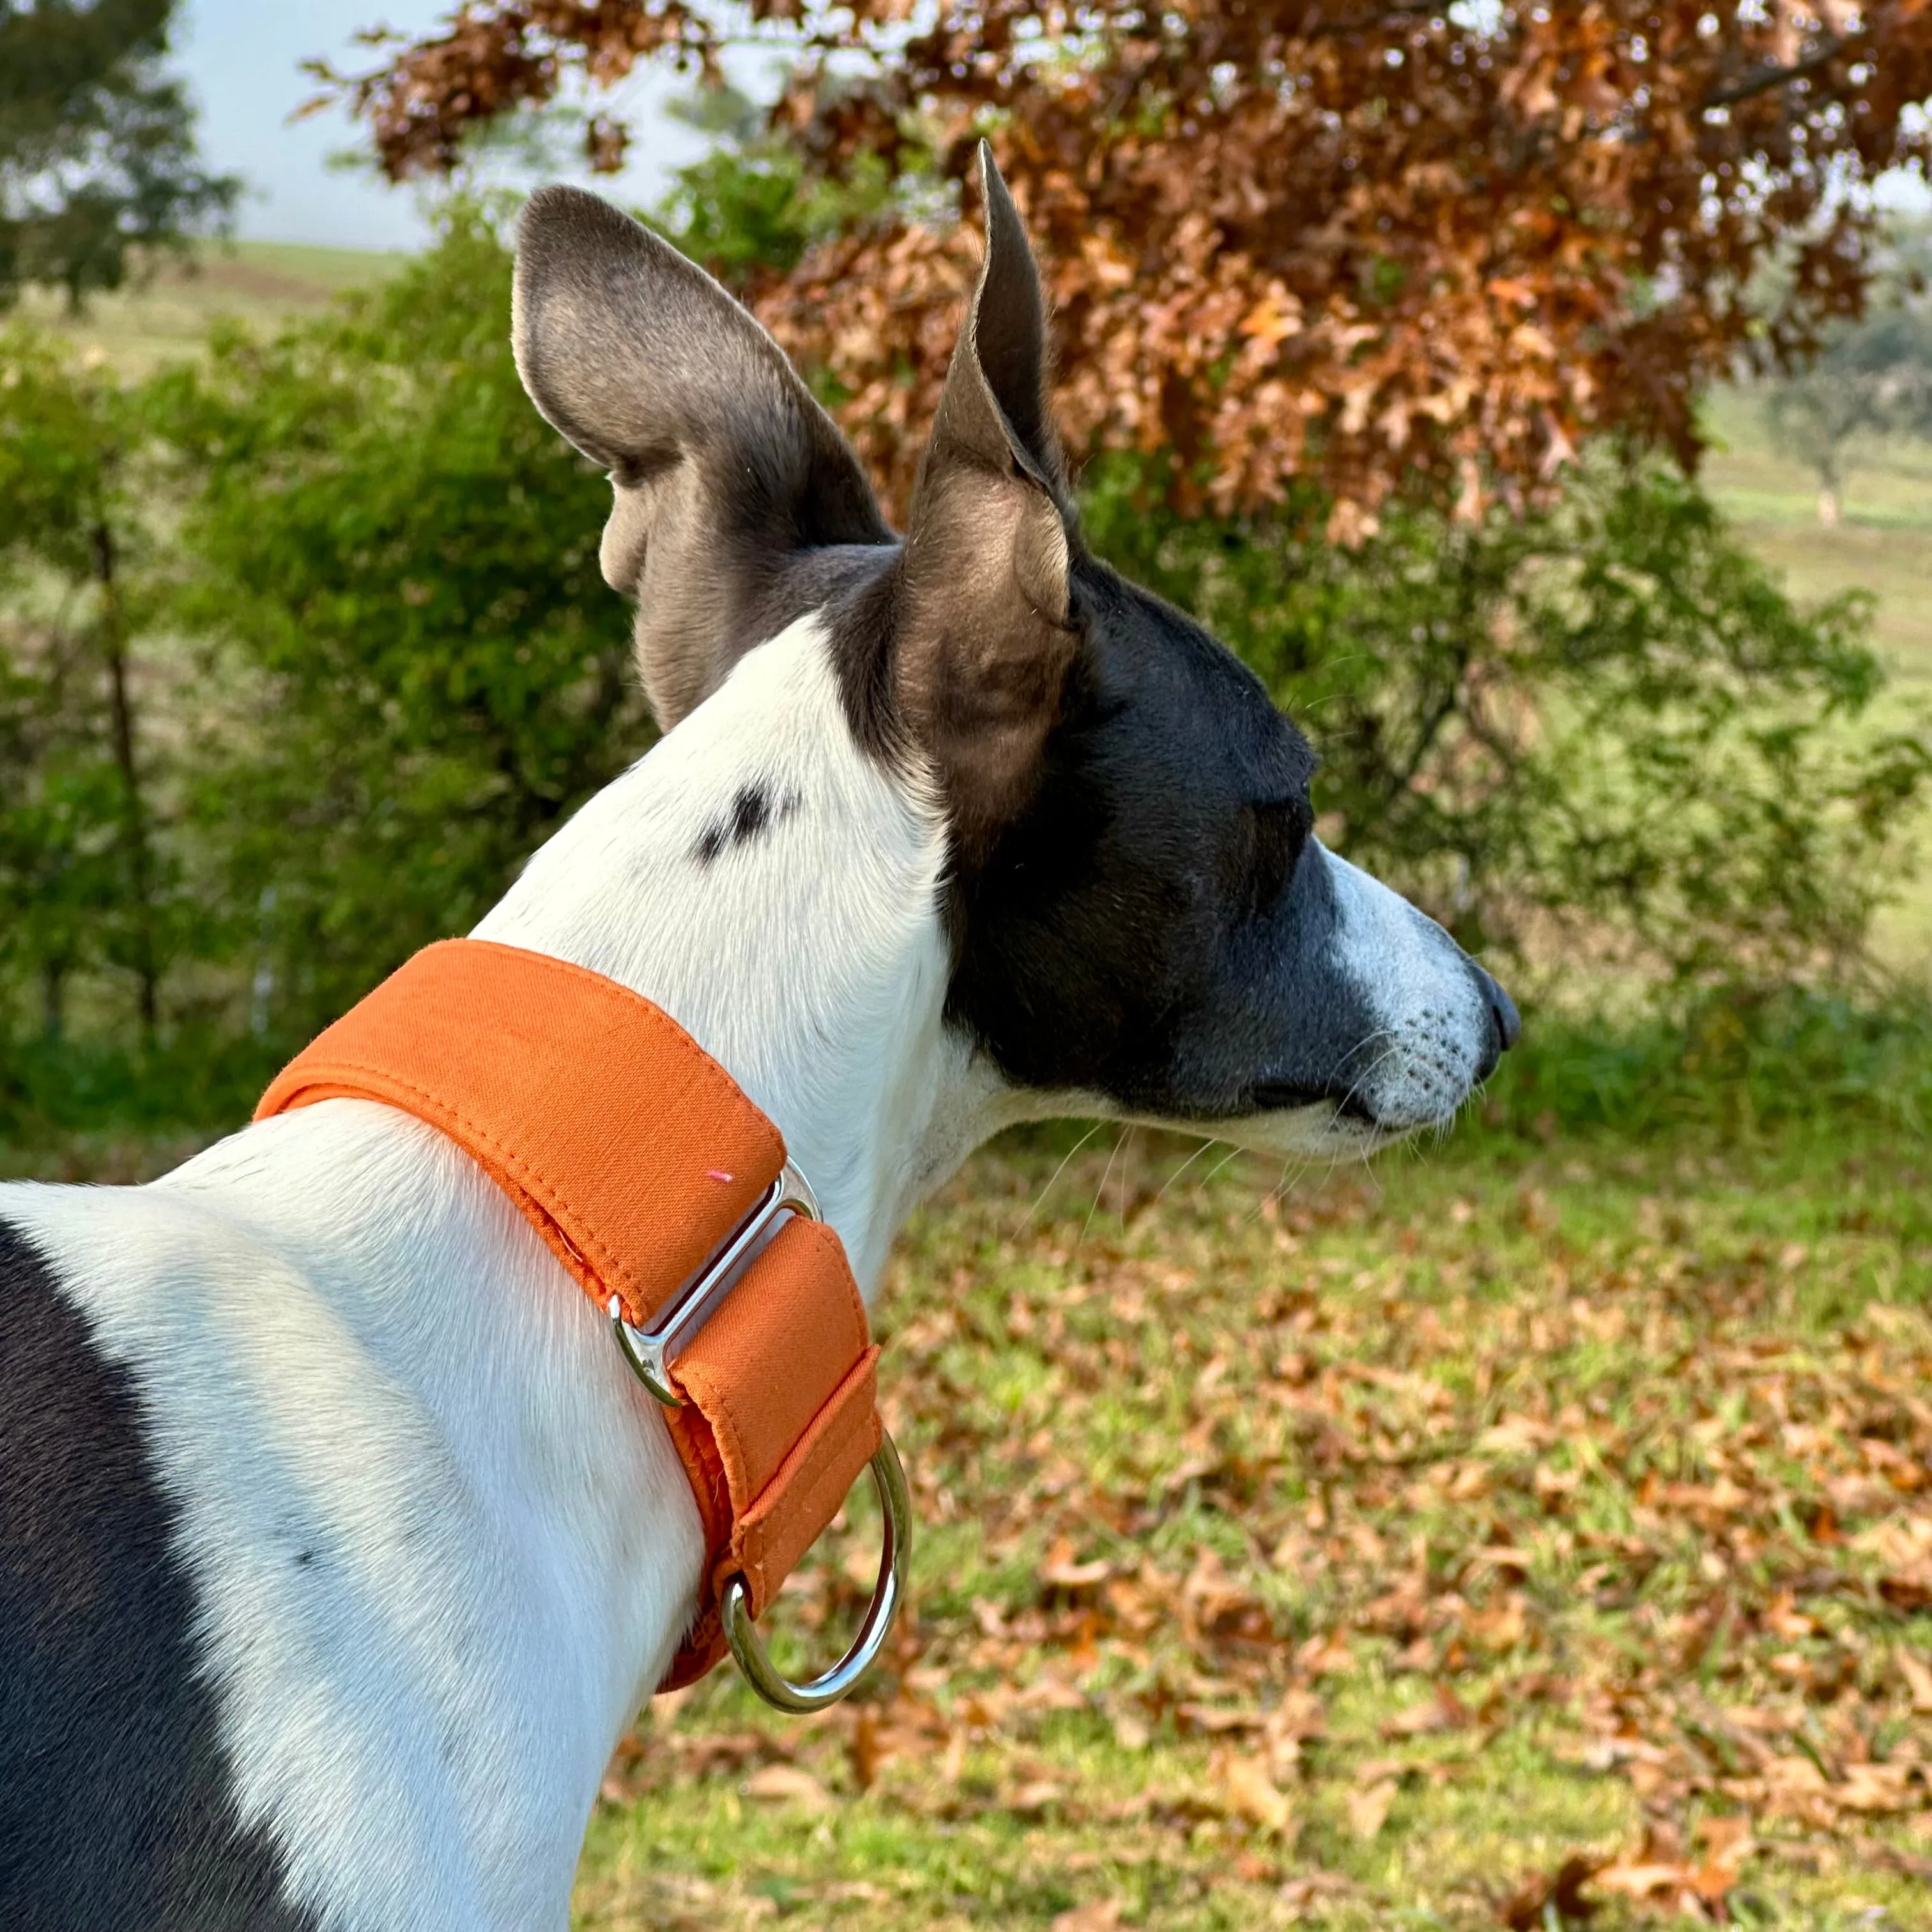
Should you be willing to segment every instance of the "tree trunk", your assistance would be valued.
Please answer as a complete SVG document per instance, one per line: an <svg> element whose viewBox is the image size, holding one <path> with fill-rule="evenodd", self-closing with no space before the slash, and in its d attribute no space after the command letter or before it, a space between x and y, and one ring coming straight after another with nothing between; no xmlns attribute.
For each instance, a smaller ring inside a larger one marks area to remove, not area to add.
<svg viewBox="0 0 1932 1932"><path fill-rule="evenodd" d="M133 911L133 963L137 978L140 1016L144 1035L152 1039L158 1020L158 973L153 935L152 863L147 814L135 756L135 724L129 689L126 632L116 574L116 553L112 531L104 519L96 523L93 535L96 580L101 600L100 634L108 676L115 759L123 783L122 835Z"/></svg>
<svg viewBox="0 0 1932 1932"><path fill-rule="evenodd" d="M1817 497L1817 514L1820 526L1827 530L1835 530L1840 525L1842 506L1840 490L1834 484L1828 484L1820 486Z"/></svg>

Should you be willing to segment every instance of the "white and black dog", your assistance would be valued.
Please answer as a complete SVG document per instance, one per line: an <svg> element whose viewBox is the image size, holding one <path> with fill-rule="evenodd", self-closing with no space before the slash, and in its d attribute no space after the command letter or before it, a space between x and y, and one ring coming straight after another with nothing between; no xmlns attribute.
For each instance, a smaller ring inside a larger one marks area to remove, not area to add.
<svg viewBox="0 0 1932 1932"><path fill-rule="evenodd" d="M886 526L854 456L771 340L721 289L640 226L584 193L546 190L524 218L514 323L518 363L537 407L614 481L604 574L636 600L641 673L667 736L539 852L479 935L574 961L641 992L682 1024L778 1125L870 1294L902 1217L980 1142L1010 1121L1068 1113L1176 1124L1267 1151L1358 1152L1451 1115L1516 1034L1508 998L1437 926L1312 836L1310 748L1240 664L1196 626L1086 554L1046 411L1042 296L1024 230L988 164L987 260L950 373L903 542ZM699 1519L658 1412L544 1243L468 1157L410 1116L341 1099L248 1127L149 1187L0 1186L0 1923L10 1932L562 1932L583 1834L608 1754L676 1650L699 1582Z"/></svg>

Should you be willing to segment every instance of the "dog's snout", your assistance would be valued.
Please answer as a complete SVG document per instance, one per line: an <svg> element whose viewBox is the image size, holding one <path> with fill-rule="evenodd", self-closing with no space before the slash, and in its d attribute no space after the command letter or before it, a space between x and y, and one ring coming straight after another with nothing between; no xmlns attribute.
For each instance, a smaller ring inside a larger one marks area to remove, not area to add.
<svg viewBox="0 0 1932 1932"><path fill-rule="evenodd" d="M1498 1064L1502 1054L1516 1045L1521 1034L1521 1018L1510 997L1499 983L1480 967L1472 963L1471 969L1474 974L1485 1004L1488 1022L1487 1036L1476 1076L1478 1081L1486 1079Z"/></svg>

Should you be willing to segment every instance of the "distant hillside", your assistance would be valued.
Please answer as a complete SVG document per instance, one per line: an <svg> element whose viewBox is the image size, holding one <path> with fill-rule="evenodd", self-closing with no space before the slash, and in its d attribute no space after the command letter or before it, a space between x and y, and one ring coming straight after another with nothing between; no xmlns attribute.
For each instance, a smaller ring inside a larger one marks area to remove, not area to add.
<svg viewBox="0 0 1932 1932"><path fill-rule="evenodd" d="M79 317L69 316L58 292L32 290L21 304L22 312L58 330L133 377L143 375L162 362L196 354L211 319L226 314L269 328L285 318L318 308L337 292L382 280L407 258L400 254L272 243L244 242L211 248L190 266L165 262L145 284L95 299Z"/></svg>
<svg viewBox="0 0 1932 1932"><path fill-rule="evenodd" d="M1708 399L1705 421L1714 440L1702 477L1712 497L1757 554L1778 570L1792 594L1809 602L1850 589L1865 590L1876 598L1873 640L1896 682L1880 714L1882 723L1900 725L1932 700L1932 446L1906 440L1874 452L1850 474L1840 524L1827 530L1818 522L1816 478L1776 451L1766 433L1760 399L1750 393L1727 389ZM1883 915L1878 929L1879 950L1894 965L1922 976L1932 958L1932 850L1925 852L1904 902Z"/></svg>

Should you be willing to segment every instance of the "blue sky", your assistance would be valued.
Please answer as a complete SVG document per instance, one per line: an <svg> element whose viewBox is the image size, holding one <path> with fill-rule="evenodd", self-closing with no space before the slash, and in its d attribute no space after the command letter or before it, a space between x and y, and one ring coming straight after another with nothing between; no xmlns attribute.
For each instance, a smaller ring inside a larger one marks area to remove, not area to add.
<svg viewBox="0 0 1932 1932"><path fill-rule="evenodd" d="M238 212L237 232L243 238L394 250L417 246L427 232L415 194L327 166L328 155L355 143L356 130L339 112L290 124L289 115L316 90L298 64L306 56L323 56L347 70L372 64L370 51L354 45L356 31L379 24L414 33L433 26L449 10L450 0L184 0L176 34L173 68L185 74L201 111L201 148L212 166L242 176L250 188ZM635 134L632 167L604 190L633 202L654 199L668 166L697 152L696 137L652 110L668 86L655 76L632 82L618 98Z"/></svg>

